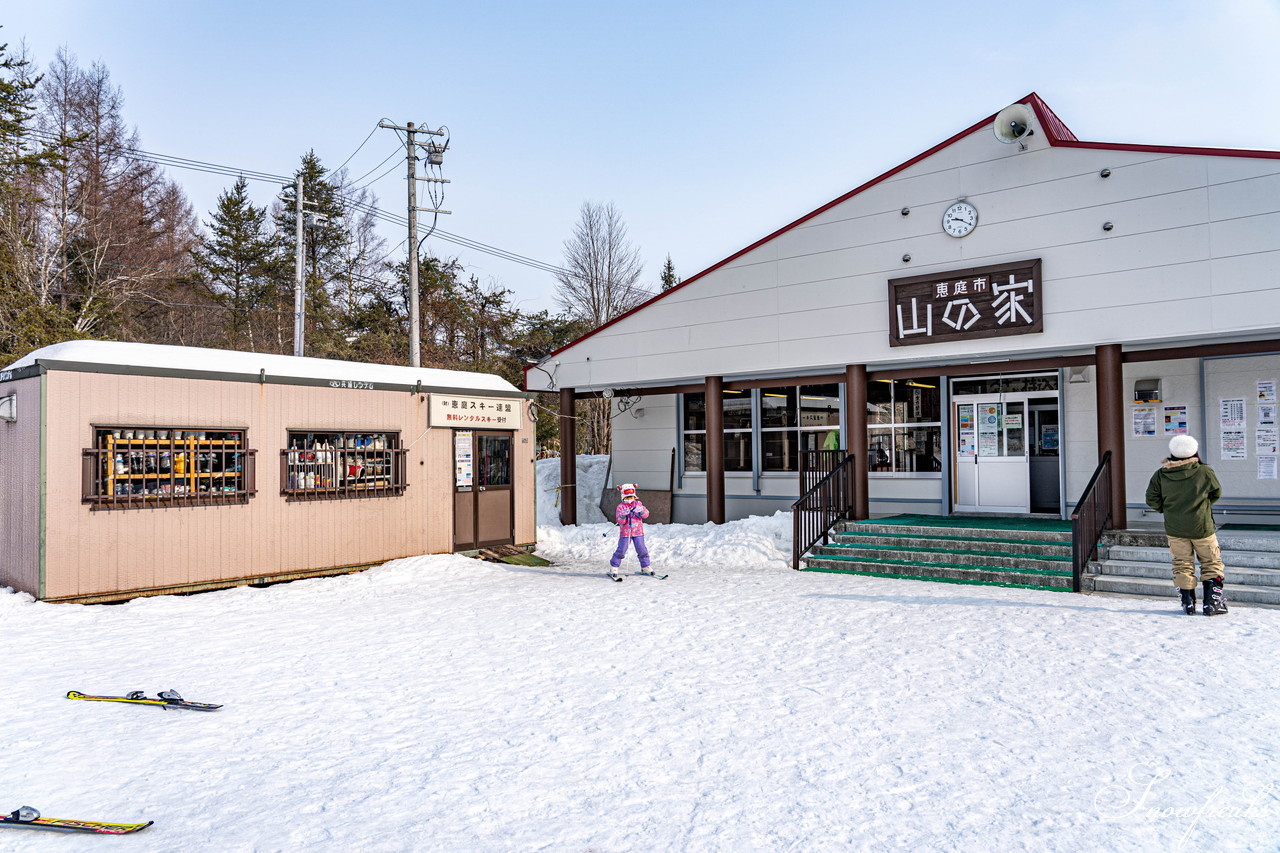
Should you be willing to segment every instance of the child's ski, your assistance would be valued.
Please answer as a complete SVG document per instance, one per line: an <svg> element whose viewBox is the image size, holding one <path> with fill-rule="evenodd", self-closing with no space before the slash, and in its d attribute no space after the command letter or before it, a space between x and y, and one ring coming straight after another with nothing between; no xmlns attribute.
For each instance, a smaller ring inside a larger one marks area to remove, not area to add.
<svg viewBox="0 0 1280 853"><path fill-rule="evenodd" d="M134 691L124 696L108 696L88 695L73 691L68 691L67 698L80 700L113 702L157 706L164 708L178 708L202 711L213 711L219 709L222 705L186 701L175 691L162 691L157 698L149 698L141 691Z"/></svg>
<svg viewBox="0 0 1280 853"><path fill-rule="evenodd" d="M36 809L25 806L8 815L0 817L0 825L68 832L83 832L99 834L118 835L129 834L140 831L152 825L153 821L135 824L124 824L66 819L43 818Z"/></svg>
<svg viewBox="0 0 1280 853"><path fill-rule="evenodd" d="M623 582L623 577L619 574L611 572L607 575L610 579L616 582Z"/></svg>
<svg viewBox="0 0 1280 853"><path fill-rule="evenodd" d="M653 571L646 571L642 570L636 572L637 575L648 576L660 580L665 580L670 576L666 574L662 575L658 575Z"/></svg>

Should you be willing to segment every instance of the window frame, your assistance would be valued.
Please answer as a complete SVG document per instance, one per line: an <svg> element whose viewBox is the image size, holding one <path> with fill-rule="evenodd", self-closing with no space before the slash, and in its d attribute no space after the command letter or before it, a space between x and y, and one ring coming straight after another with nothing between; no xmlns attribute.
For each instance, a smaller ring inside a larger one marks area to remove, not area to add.
<svg viewBox="0 0 1280 853"><path fill-rule="evenodd" d="M256 493L256 450L248 447L248 429L244 427L193 427L179 426L90 424L92 446L82 450L82 502L90 505L91 510L139 509L246 504ZM123 483L143 485L144 492L120 494L119 489ZM201 484L213 485L220 480L222 487L219 491L198 489ZM145 491L152 480L157 491ZM215 440L210 435L234 436ZM129 470L121 472L120 465L127 465ZM228 478L234 488L227 489ZM228 472L228 461L234 466Z"/></svg>
<svg viewBox="0 0 1280 853"><path fill-rule="evenodd" d="M925 376L889 381L888 420L874 423L868 410L867 439L868 458L867 463L868 477L872 479L942 479L942 469L945 465L945 448L943 444L943 392L945 379L940 376ZM901 471L897 470L877 471L871 456L881 445L874 443L874 437L878 434L887 434L889 438L887 454L889 464L896 467L898 455L898 442L908 432L921 429L932 430L936 438L937 456L940 469L936 471ZM899 384L909 386L913 383L932 382L938 398L938 420L913 420L913 415L905 414L905 401L899 401L897 394ZM904 413L900 421L898 416L900 410ZM868 408L874 405L868 398Z"/></svg>
<svg viewBox="0 0 1280 853"><path fill-rule="evenodd" d="M401 433L397 430L291 429L286 429L285 446L280 452L280 492L288 501L345 500L378 497L394 497L402 495L407 488L407 448L401 446ZM361 482L370 461L376 463L387 482L369 481ZM297 486L298 477L315 478L316 486ZM375 455L382 458L373 460L368 457ZM313 446L297 446L308 442ZM342 443L335 444L339 436Z"/></svg>

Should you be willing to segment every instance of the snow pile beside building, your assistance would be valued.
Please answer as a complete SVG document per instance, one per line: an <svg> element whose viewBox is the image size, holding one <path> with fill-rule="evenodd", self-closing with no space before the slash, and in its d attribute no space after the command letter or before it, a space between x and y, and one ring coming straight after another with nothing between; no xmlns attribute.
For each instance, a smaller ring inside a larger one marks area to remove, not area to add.
<svg viewBox="0 0 1280 853"><path fill-rule="evenodd" d="M598 502L604 486L610 457L606 455L580 455L576 458L577 474L577 516L579 523L586 524L608 521L600 512ZM559 526L560 500L560 459L556 457L536 461L537 501L537 526Z"/></svg>

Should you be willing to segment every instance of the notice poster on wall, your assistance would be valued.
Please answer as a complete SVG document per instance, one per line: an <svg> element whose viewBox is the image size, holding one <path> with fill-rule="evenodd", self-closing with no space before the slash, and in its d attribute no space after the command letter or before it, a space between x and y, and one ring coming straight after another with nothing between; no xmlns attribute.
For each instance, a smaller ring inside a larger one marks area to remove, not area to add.
<svg viewBox="0 0 1280 853"><path fill-rule="evenodd" d="M1273 404L1277 403L1277 383L1276 379L1269 379L1267 380L1259 380L1256 385L1257 389L1257 398L1256 402L1260 404Z"/></svg>
<svg viewBox="0 0 1280 853"><path fill-rule="evenodd" d="M1255 451L1257 455L1276 455L1280 450L1277 445L1280 438L1280 432L1274 427L1265 428L1260 426L1255 433Z"/></svg>
<svg viewBox="0 0 1280 853"><path fill-rule="evenodd" d="M1242 429L1223 429L1221 433L1221 460L1243 460L1247 458L1246 432Z"/></svg>
<svg viewBox="0 0 1280 853"><path fill-rule="evenodd" d="M473 483L473 433L468 430L459 430L454 432L455 442L455 486L460 487L471 487Z"/></svg>
<svg viewBox="0 0 1280 853"><path fill-rule="evenodd" d="M1135 407L1132 411L1132 428L1131 437L1137 438L1152 437L1156 436L1156 406L1147 407Z"/></svg>
<svg viewBox="0 0 1280 853"><path fill-rule="evenodd" d="M1245 403L1244 398L1228 398L1220 400L1220 426L1224 429L1245 427Z"/></svg>
<svg viewBox="0 0 1280 853"><path fill-rule="evenodd" d="M1258 427L1273 427L1277 426L1276 416L1277 407L1274 403L1270 405L1259 405L1257 409L1258 417Z"/></svg>
<svg viewBox="0 0 1280 853"><path fill-rule="evenodd" d="M1163 410L1163 435L1183 435L1188 433L1187 405L1164 405Z"/></svg>
<svg viewBox="0 0 1280 853"><path fill-rule="evenodd" d="M1260 456L1257 460L1257 479L1277 479L1277 456Z"/></svg>
<svg viewBox="0 0 1280 853"><path fill-rule="evenodd" d="M1044 451L1057 451L1059 448L1059 426L1056 424L1043 424L1041 427L1041 449Z"/></svg>

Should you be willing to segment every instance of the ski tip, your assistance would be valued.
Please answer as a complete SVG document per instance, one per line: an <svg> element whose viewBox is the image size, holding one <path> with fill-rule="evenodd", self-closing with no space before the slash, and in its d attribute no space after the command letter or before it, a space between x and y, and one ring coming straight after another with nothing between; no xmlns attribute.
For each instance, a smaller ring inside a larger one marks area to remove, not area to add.
<svg viewBox="0 0 1280 853"><path fill-rule="evenodd" d="M68 691L65 698L76 699L82 698L85 695L76 691Z"/></svg>

